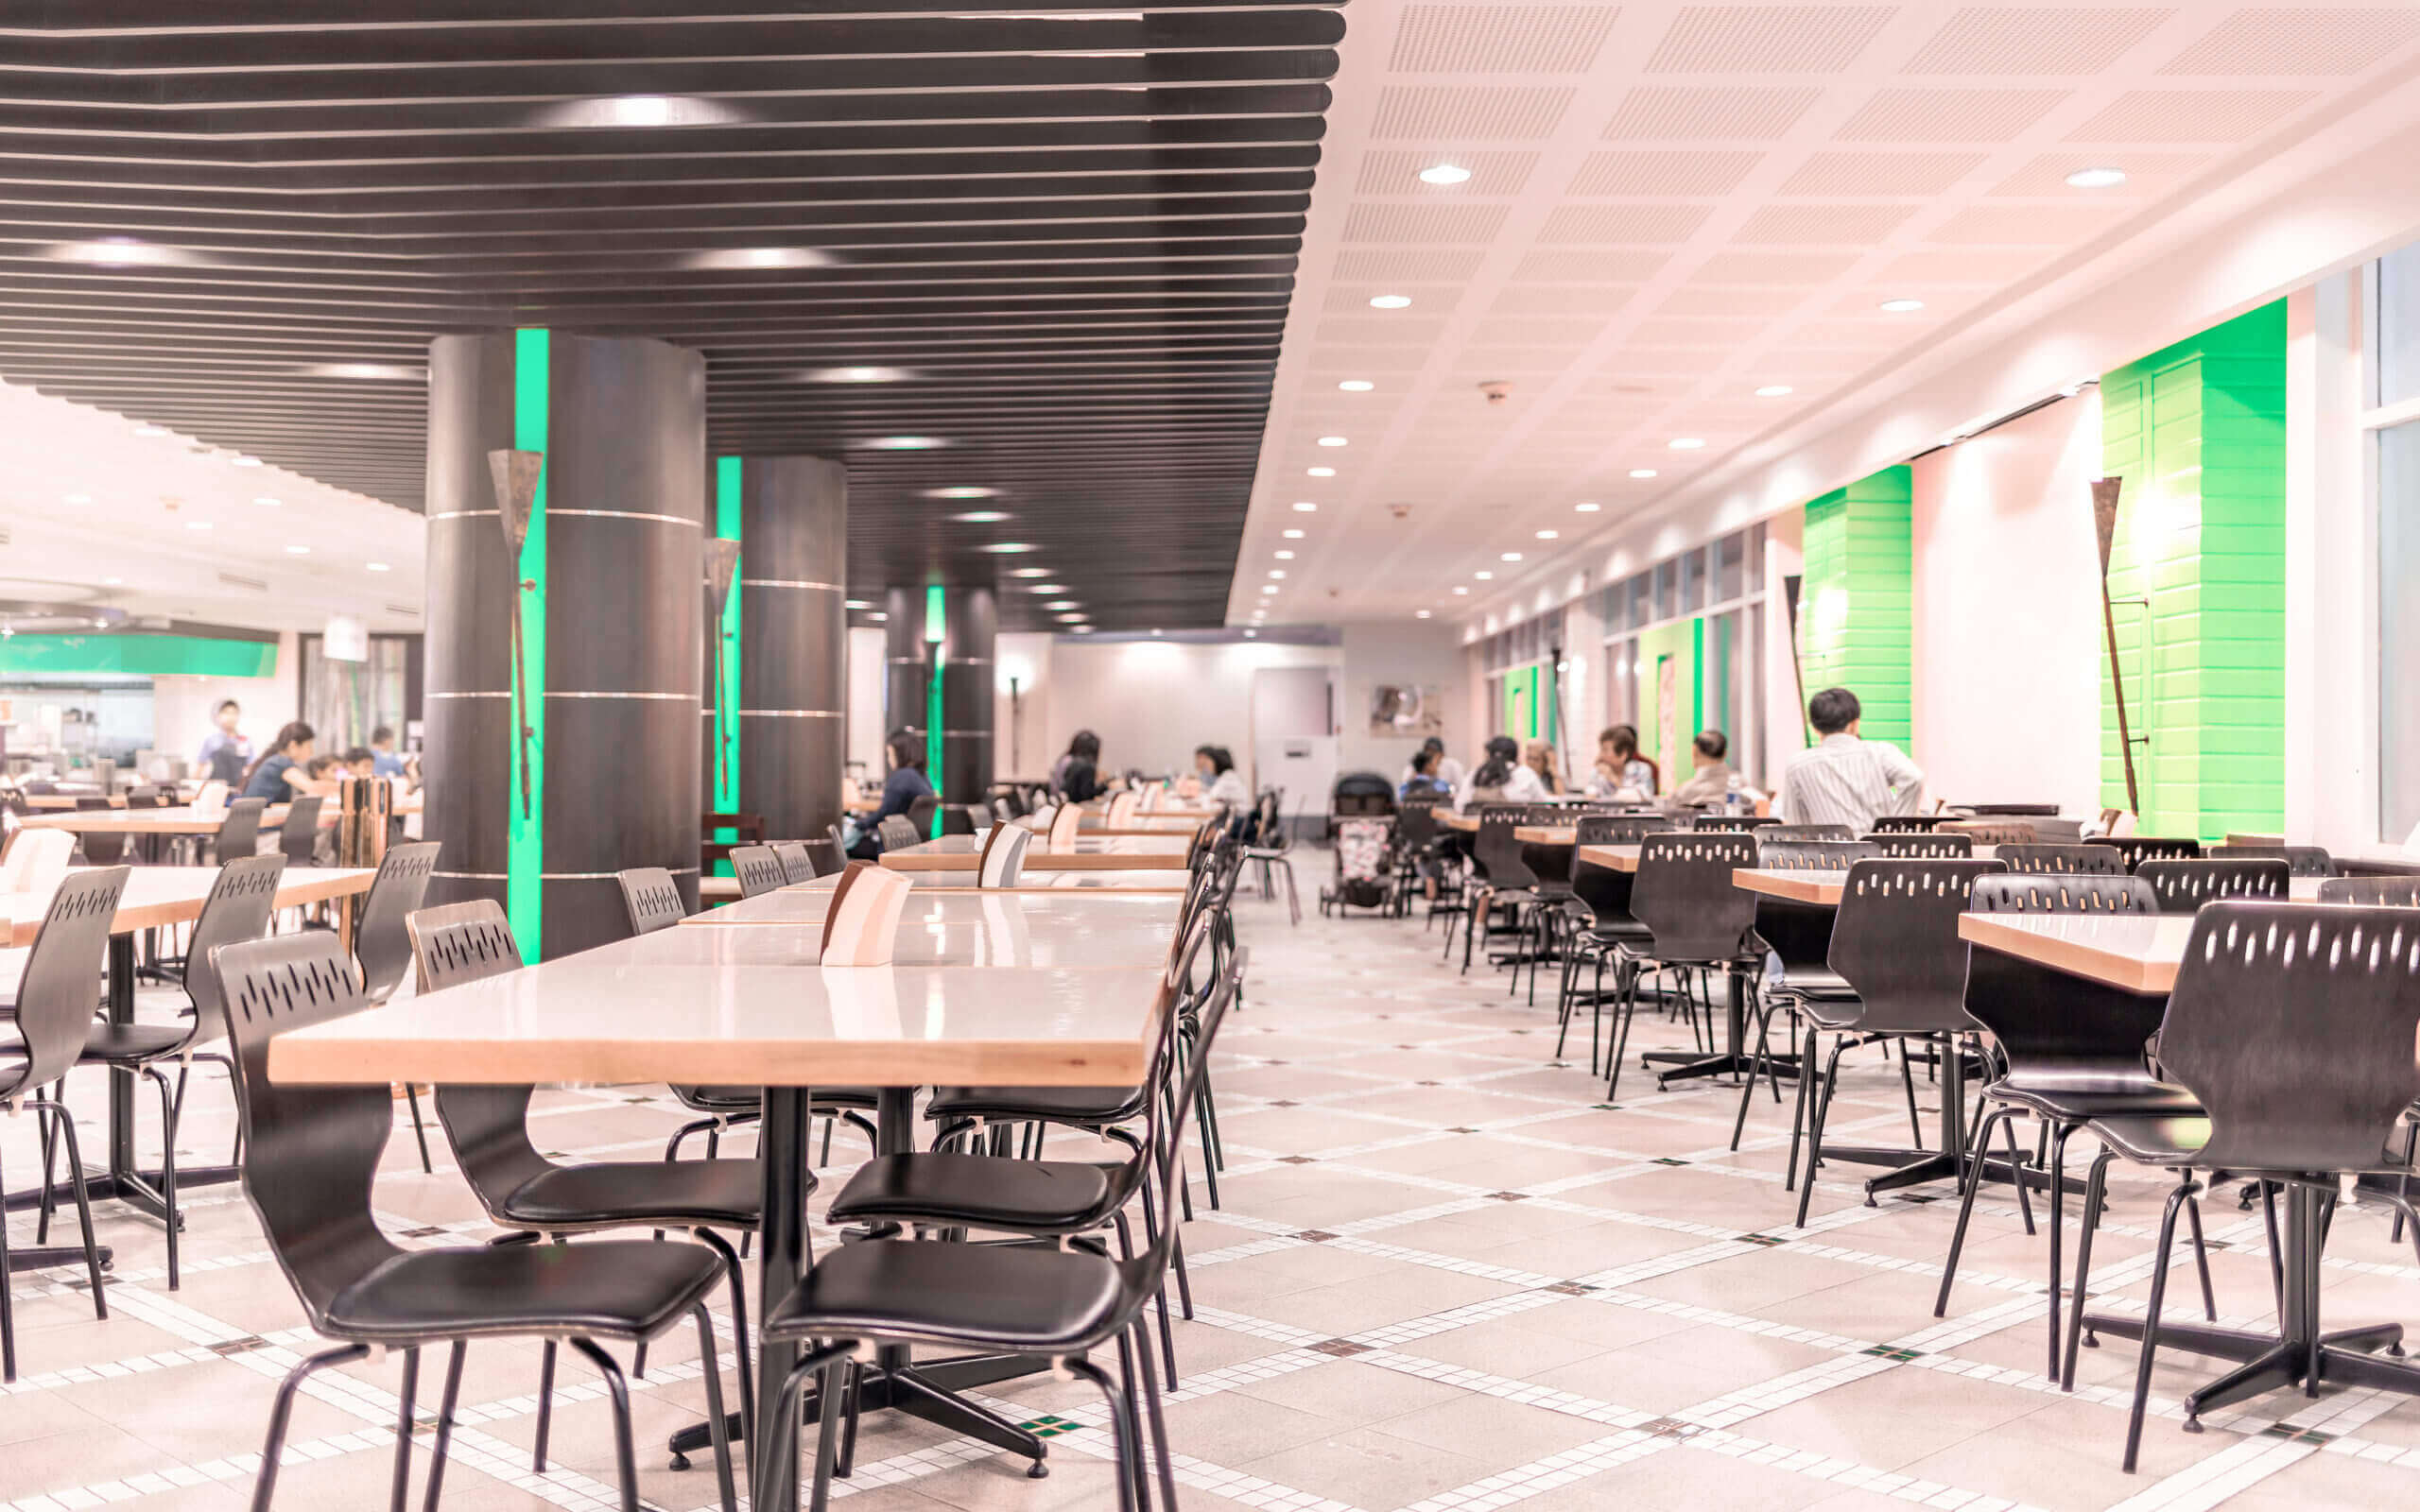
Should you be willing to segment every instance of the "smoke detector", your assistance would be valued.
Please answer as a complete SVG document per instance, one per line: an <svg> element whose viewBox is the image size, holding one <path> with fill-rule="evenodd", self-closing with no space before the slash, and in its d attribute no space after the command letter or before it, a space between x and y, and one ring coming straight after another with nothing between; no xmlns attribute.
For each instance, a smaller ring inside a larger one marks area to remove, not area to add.
<svg viewBox="0 0 2420 1512"><path fill-rule="evenodd" d="M1398 503L1389 505L1387 508L1392 517L1399 521L1408 518L1411 508L1409 504Z"/></svg>

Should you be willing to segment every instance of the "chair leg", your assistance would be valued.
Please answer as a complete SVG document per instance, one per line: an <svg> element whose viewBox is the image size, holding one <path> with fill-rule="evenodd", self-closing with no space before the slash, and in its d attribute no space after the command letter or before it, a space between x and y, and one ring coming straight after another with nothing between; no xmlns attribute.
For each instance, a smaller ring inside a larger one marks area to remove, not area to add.
<svg viewBox="0 0 2420 1512"><path fill-rule="evenodd" d="M2061 1380L2062 1391L2073 1391L2079 1347L2084 1340L2083 1317L2087 1294L2093 1238L2097 1230L2105 1192L2107 1167L2113 1156L2105 1149L2098 1152L2089 1172L2083 1204L2075 1275L2071 1289L2070 1312Z"/></svg>
<svg viewBox="0 0 2420 1512"><path fill-rule="evenodd" d="M1137 1354L1140 1364L1143 1399L1154 1452L1155 1468L1166 1512L1176 1512L1179 1505L1173 1472L1172 1452L1163 1414L1161 1391L1153 1371L1148 1349L1142 1348L1138 1339Z"/></svg>
<svg viewBox="0 0 2420 1512"><path fill-rule="evenodd" d="M2003 1124L2014 1184L2016 1191L2026 1233L2031 1237L2036 1232L2031 1209L2030 1194L2025 1181L2024 1160L2019 1151L2014 1131L2014 1113ZM1976 1146L1976 1162L1979 1168L1989 1154L1988 1142L1979 1140Z"/></svg>
<svg viewBox="0 0 2420 1512"><path fill-rule="evenodd" d="M2048 1324L2049 1376L2057 1380L2062 1359L2060 1319L2064 1276L2061 1263L2063 1244L2065 1156L2068 1139L2078 1125L2063 1122L2050 1141L2048 1164L2049 1176L2049 1232L2048 1282ZM2048 1122L2045 1120L2044 1130L2048 1133Z"/></svg>
<svg viewBox="0 0 2420 1512"><path fill-rule="evenodd" d="M1803 1137L1811 1109L1813 1069L1820 1052L1820 1033L1810 1026L1800 1050L1798 1062L1800 1069L1793 1100L1789 1151L1785 1175L1785 1192L1795 1190L1798 1177L1798 1165ZM1797 1038L1793 1026L1793 1045Z"/></svg>
<svg viewBox="0 0 2420 1512"><path fill-rule="evenodd" d="M42 1186L38 1206L36 1246L48 1245L50 1222L56 1208L55 1154L59 1140L58 1128L47 1121L43 1121L43 1140ZM64 1107L64 1082L53 1089L52 1097Z"/></svg>
<svg viewBox="0 0 2420 1512"><path fill-rule="evenodd" d="M737 1512L734 1463L711 1316L703 1302L692 1309L699 1335L710 1438L713 1447L721 1512ZM735 1328L735 1337L745 1340L744 1324ZM744 1365L739 1373L743 1383L748 1380L748 1373ZM436 1512L433 1503L426 1512Z"/></svg>
<svg viewBox="0 0 2420 1512"><path fill-rule="evenodd" d="M181 1111L183 1078L181 1074L173 1097L168 1079L156 1065L144 1068L144 1075L157 1085L160 1095L164 1134L161 1193L164 1209L165 1245L168 1290L179 1290L181 1280L179 1233L181 1223L178 1201L175 1145Z"/></svg>
<svg viewBox="0 0 2420 1512"><path fill-rule="evenodd" d="M1134 1475L1136 1429L1125 1395L1109 1377L1087 1358L1073 1355L1063 1362L1067 1369L1089 1380L1101 1393L1110 1409L1115 1458L1118 1469L1118 1512L1136 1512Z"/></svg>
<svg viewBox="0 0 2420 1512"><path fill-rule="evenodd" d="M1616 1099L1629 1034L1635 1012L1640 967L1635 961L1616 963L1616 1022L1610 1031L1606 1101L1611 1104Z"/></svg>
<svg viewBox="0 0 2420 1512"><path fill-rule="evenodd" d="M1840 1058L1848 1042L1848 1036L1838 1036L1827 1060L1821 1095L1815 1103L1809 1124L1805 1180L1800 1192L1797 1226L1803 1228L1806 1225L1821 1158L1823 1133L1830 1104L1837 1087L1837 1071Z"/></svg>
<svg viewBox="0 0 2420 1512"><path fill-rule="evenodd" d="M0 1384L14 1383L17 1375L13 1332L13 1301L9 1281L11 1272L5 1221L0 1219ZM5 1189L5 1182L0 1182L0 1189Z"/></svg>
<svg viewBox="0 0 2420 1512"><path fill-rule="evenodd" d="M446 1374L441 1393L428 1479L424 1490L424 1512L437 1512L454 1422L468 1341L457 1339L451 1346ZM735 1512L727 1506L724 1512Z"/></svg>
<svg viewBox="0 0 2420 1512"><path fill-rule="evenodd" d="M1736 1153L1743 1137L1745 1118L1757 1082L1757 1069L1769 1064L1769 1032L1772 1007L1770 1004L1759 1005L1756 1045L1743 1087L1729 1148Z"/></svg>
<svg viewBox="0 0 2420 1512"><path fill-rule="evenodd" d="M89 1286L93 1294L96 1318L105 1319L109 1316L98 1250L93 1222L87 1183L73 1119L63 1105L46 1100L28 1100L25 1107L49 1109L53 1116L54 1125L63 1136L70 1170L71 1186L78 1210L81 1241L86 1258Z"/></svg>
<svg viewBox="0 0 2420 1512"><path fill-rule="evenodd" d="M1150 1505L1149 1474L1141 1445L1141 1410L1136 1353L1149 1354L1149 1338L1137 1338L1138 1330L1132 1325L1116 1332L1115 1338L1118 1358L1117 1382L1128 1421L1135 1426L1131 1457L1121 1458L1120 1469L1131 1485L1135 1506L1148 1512Z"/></svg>
<svg viewBox="0 0 2420 1512"><path fill-rule="evenodd" d="M826 1436L823 1444L820 1444L813 1490L813 1512L825 1512L833 1466L824 1450L842 1393L839 1383L853 1350L851 1345L839 1344L808 1350L786 1377L775 1400L769 1409L777 1431L794 1435L801 1431L801 1400L806 1381L820 1374L827 1375L819 1393Z"/></svg>
<svg viewBox="0 0 2420 1512"><path fill-rule="evenodd" d="M2130 1474L2135 1471L2154 1362L2169 1258L2179 1209L2197 1188L2189 1177L2170 1194L2166 1204L2154 1255L2154 1264L2121 1469Z"/></svg>
<svg viewBox="0 0 2420 1512"><path fill-rule="evenodd" d="M406 1088L407 1103L412 1116L418 1149L424 1174L433 1174L433 1166L428 1146L424 1120L418 1100L416 1087L407 1082Z"/></svg>
<svg viewBox="0 0 2420 1512"><path fill-rule="evenodd" d="M275 1396L251 1504L251 1512L268 1512L295 1398L303 1380L323 1368L364 1359L371 1353L367 1345L346 1345L305 1358L286 1374Z"/></svg>
<svg viewBox="0 0 2420 1512"><path fill-rule="evenodd" d="M2213 1324L2218 1320L2213 1285L2204 1243L2198 1199L2188 1197L2185 1208L2207 1320Z"/></svg>
<svg viewBox="0 0 2420 1512"><path fill-rule="evenodd" d="M1907 1045L1902 1043L1900 1059L1907 1109L1910 1122L1913 1148L1924 1149L1923 1131L1912 1085L1912 1076Z"/></svg>
<svg viewBox="0 0 2420 1512"><path fill-rule="evenodd" d="M751 1335L741 1260L724 1240L708 1228L693 1230L700 1243L717 1251L724 1263L729 1280L741 1421L744 1440L753 1442L755 1416L754 1383L751 1359Z"/></svg>
<svg viewBox="0 0 2420 1512"><path fill-rule="evenodd" d="M628 1383L620 1367L602 1349L586 1336L573 1336L569 1341L573 1349L585 1355L606 1380L614 1422L617 1483L623 1512L642 1512L637 1488Z"/></svg>
<svg viewBox="0 0 2420 1512"><path fill-rule="evenodd" d="M407 1498L420 1358L420 1349L414 1346L404 1350L403 1379L399 1393L398 1418L390 1496L390 1512L404 1512Z"/></svg>
<svg viewBox="0 0 2420 1512"><path fill-rule="evenodd" d="M1982 1177L1982 1163L1979 1160L1969 1163L1961 1184L1961 1206L1945 1263L1933 1316L1944 1317L1970 1221L1975 1198ZM1979 1132L1979 1140L1987 1149L1992 1125L2012 1117L2009 1108L2001 1108L1991 1111ZM2051 1309L2055 1317L2056 1302L2054 1298Z"/></svg>

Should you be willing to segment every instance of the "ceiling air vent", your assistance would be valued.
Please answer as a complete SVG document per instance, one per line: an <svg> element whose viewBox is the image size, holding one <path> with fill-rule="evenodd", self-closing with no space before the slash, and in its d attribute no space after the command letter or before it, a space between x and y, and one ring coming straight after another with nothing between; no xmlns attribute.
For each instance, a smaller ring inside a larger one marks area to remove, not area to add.
<svg viewBox="0 0 2420 1512"><path fill-rule="evenodd" d="M265 593L268 592L269 586L266 580L220 571L216 576L220 586Z"/></svg>

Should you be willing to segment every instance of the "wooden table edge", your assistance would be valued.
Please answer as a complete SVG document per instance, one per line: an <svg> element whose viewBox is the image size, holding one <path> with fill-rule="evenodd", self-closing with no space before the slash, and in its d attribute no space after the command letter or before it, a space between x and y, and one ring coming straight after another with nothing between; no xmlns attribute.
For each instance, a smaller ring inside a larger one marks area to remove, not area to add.
<svg viewBox="0 0 2420 1512"><path fill-rule="evenodd" d="M2066 971L2100 983L2142 995L2162 995L2172 990L2177 966L2168 962L2147 962L2135 955L2104 950L2085 942L2053 937L2017 927L2011 919L2044 916L1979 914L1970 912L1961 915L1958 931L1962 939L2052 969Z"/></svg>

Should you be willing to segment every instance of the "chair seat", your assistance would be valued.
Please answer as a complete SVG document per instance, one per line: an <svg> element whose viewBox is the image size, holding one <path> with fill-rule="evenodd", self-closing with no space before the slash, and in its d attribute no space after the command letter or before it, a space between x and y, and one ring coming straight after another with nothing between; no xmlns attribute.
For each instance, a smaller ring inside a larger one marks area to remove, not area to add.
<svg viewBox="0 0 2420 1512"><path fill-rule="evenodd" d="M528 1245L438 1249L396 1254L329 1300L326 1331L335 1336L368 1341L396 1341L544 1332L635 1339L652 1337L683 1316L725 1278L723 1263L710 1248L687 1244L617 1241L572 1245Z"/></svg>
<svg viewBox="0 0 2420 1512"><path fill-rule="evenodd" d="M1768 975L1767 989L1811 1001L1854 1002L1858 998L1856 989L1836 971L1824 967L1800 967L1789 969L1779 976Z"/></svg>
<svg viewBox="0 0 2420 1512"><path fill-rule="evenodd" d="M927 1116L935 1119L972 1118L1003 1121L1027 1119L1053 1121L1078 1125L1105 1123L1122 1118L1141 1101L1137 1088L1023 1087L1000 1086L996 1087L936 1087L927 1105Z"/></svg>
<svg viewBox="0 0 2420 1512"><path fill-rule="evenodd" d="M621 1161L553 1168L519 1186L499 1206L497 1216L502 1222L547 1230L589 1227L629 1227L654 1223L754 1229L761 1219L761 1174L755 1160L718 1159L677 1161Z"/></svg>
<svg viewBox="0 0 2420 1512"><path fill-rule="evenodd" d="M139 1063L174 1051L183 1045L193 1033L192 1025L122 1024L95 1022L89 1027L82 1057L85 1062Z"/></svg>
<svg viewBox="0 0 2420 1512"><path fill-rule="evenodd" d="M2208 1118L2197 1116L2135 1115L2092 1119L2087 1130L2120 1157L2140 1163L2157 1165L2189 1165L2208 1142L2212 1127Z"/></svg>
<svg viewBox="0 0 2420 1512"><path fill-rule="evenodd" d="M873 1241L833 1248L773 1310L763 1324L766 1336L792 1339L881 1337L933 1340L1039 1352L1073 1348L1116 1328L1126 1291L1118 1263L1080 1251L931 1242Z"/></svg>
<svg viewBox="0 0 2420 1512"><path fill-rule="evenodd" d="M732 1086L687 1086L673 1089L683 1104L696 1110L730 1114L742 1114L761 1111L762 1090L758 1088ZM814 1107L873 1111L877 1106L877 1095L872 1089L834 1087L813 1089Z"/></svg>
<svg viewBox="0 0 2420 1512"><path fill-rule="evenodd" d="M1987 1095L1999 1101L2015 1104L2054 1121L2072 1122L2129 1116L2194 1117L2202 1112L2197 1099L2184 1088L2157 1082L2145 1072L2120 1069L2031 1072L1996 1080L1987 1090Z"/></svg>
<svg viewBox="0 0 2420 1512"><path fill-rule="evenodd" d="M882 1155L860 1167L831 1203L829 1220L836 1223L878 1220L962 1224L1014 1232L1046 1233L1089 1228L1100 1222L1110 1191L1108 1177L1100 1166L1079 1162L1010 1160L987 1156L938 1152Z"/></svg>

